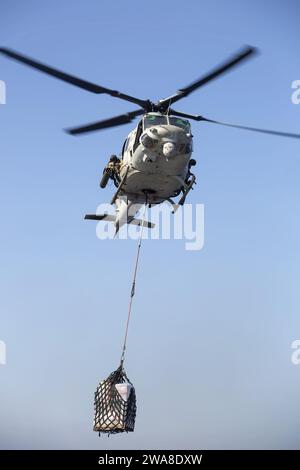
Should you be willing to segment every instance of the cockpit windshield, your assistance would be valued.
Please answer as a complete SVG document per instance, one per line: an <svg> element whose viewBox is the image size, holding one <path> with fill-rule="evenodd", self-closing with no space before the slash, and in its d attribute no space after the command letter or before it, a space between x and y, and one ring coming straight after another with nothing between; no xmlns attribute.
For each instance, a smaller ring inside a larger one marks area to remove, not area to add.
<svg viewBox="0 0 300 470"><path fill-rule="evenodd" d="M185 130L186 132L190 132L190 124L187 120L172 116L158 115L153 115L149 114L144 117L144 129L146 129L153 126L160 125L171 125L179 127Z"/></svg>
<svg viewBox="0 0 300 470"><path fill-rule="evenodd" d="M153 126L160 125L166 125L167 123L167 121L166 116L160 115L153 115L149 114L151 115L146 115L144 118L144 129L146 129Z"/></svg>
<svg viewBox="0 0 300 470"><path fill-rule="evenodd" d="M181 118L175 117L169 117L169 121L170 125L174 125L175 126L180 127L186 131L187 132L191 131L190 130L190 125L189 121L186 120Z"/></svg>

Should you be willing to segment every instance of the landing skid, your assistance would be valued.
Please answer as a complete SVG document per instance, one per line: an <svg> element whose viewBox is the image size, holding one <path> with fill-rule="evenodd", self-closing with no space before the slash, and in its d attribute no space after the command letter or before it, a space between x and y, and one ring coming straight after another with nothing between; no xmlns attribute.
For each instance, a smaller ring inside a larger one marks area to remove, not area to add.
<svg viewBox="0 0 300 470"><path fill-rule="evenodd" d="M194 175L192 175L192 177L190 181L187 185L183 191L183 194L181 198L178 203L178 205L183 205L185 202L187 196L191 189L193 189L193 185L195 184L196 176Z"/></svg>
<svg viewBox="0 0 300 470"><path fill-rule="evenodd" d="M129 169L129 167L128 165L125 173L121 180L121 181L118 187L116 192L113 197L111 201L112 206L113 205L118 197L125 183Z"/></svg>

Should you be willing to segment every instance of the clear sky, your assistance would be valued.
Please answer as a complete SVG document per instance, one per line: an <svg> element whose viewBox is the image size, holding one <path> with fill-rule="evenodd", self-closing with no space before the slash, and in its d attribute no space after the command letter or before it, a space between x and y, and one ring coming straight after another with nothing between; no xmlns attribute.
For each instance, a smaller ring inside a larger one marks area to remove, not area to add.
<svg viewBox="0 0 300 470"><path fill-rule="evenodd" d="M95 449L132 448L299 448L299 402L300 366L291 364L291 342L300 338L299 248L300 170L300 141L203 124L193 123L194 147L198 184L188 201L205 205L205 246L200 252L185 251L183 241L144 241L129 339L126 369L137 390L138 407L135 433L99 439L92 430L93 396L97 383L118 366L136 244L130 240L99 241L96 237L94 223L82 220L85 213L94 211L99 203L111 200L112 186L100 192L99 177L110 153L118 153L131 125L76 138L63 133L62 129L135 109L133 105L102 95L93 95L0 57L0 79L7 83L7 104L0 106L0 193L1 197L0 266L1 285L0 308L0 338L7 346L7 366L0 366L0 448L90 448ZM28 1L0 0L0 45L15 49L88 80L143 98L161 99L194 80L246 43L259 47L261 55L178 103L177 109L239 124L299 132L300 107L291 103L291 82L300 78L299 39L299 4L296 0L184 1L173 0L144 2L77 0Z"/></svg>

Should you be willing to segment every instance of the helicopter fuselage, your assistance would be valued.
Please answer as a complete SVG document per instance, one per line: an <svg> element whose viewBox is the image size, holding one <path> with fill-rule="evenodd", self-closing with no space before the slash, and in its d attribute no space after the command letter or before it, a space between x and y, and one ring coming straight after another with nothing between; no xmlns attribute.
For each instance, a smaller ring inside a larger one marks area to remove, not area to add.
<svg viewBox="0 0 300 470"><path fill-rule="evenodd" d="M177 196L186 185L189 174L189 164L192 153L192 137L189 122L184 120L155 113L147 113L135 129L130 132L124 144L121 156L119 174L121 179L125 178L119 194L137 203L144 203L146 199L151 204L158 204L167 199Z"/></svg>

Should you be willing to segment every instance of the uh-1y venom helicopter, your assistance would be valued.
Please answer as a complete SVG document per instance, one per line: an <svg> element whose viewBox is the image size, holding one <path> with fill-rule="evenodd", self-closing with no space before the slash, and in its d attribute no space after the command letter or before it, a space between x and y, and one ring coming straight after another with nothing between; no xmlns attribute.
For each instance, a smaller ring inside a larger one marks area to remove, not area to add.
<svg viewBox="0 0 300 470"><path fill-rule="evenodd" d="M184 204L187 195L195 183L195 176L191 171L196 162L192 157L192 135L189 119L223 125L253 131L282 136L299 138L300 135L236 125L212 120L200 115L192 115L174 110L171 106L197 89L223 74L255 54L256 49L247 45L222 64L188 86L180 89L174 94L155 103L149 100L144 100L113 90L98 85L65 73L5 48L0 48L0 52L6 56L66 82L96 94L106 94L136 104L139 108L125 114L79 127L68 129L68 133L75 135L108 128L132 122L138 116L142 116L140 122L129 134L124 144L120 158L113 154L104 170L100 185L103 189L111 178L117 188L111 203L116 205L116 215L86 215L85 219L113 221L116 227L116 232L125 222L150 227L154 225L134 218L142 204L156 205L168 200L174 208ZM172 198L181 195L176 206Z"/></svg>

